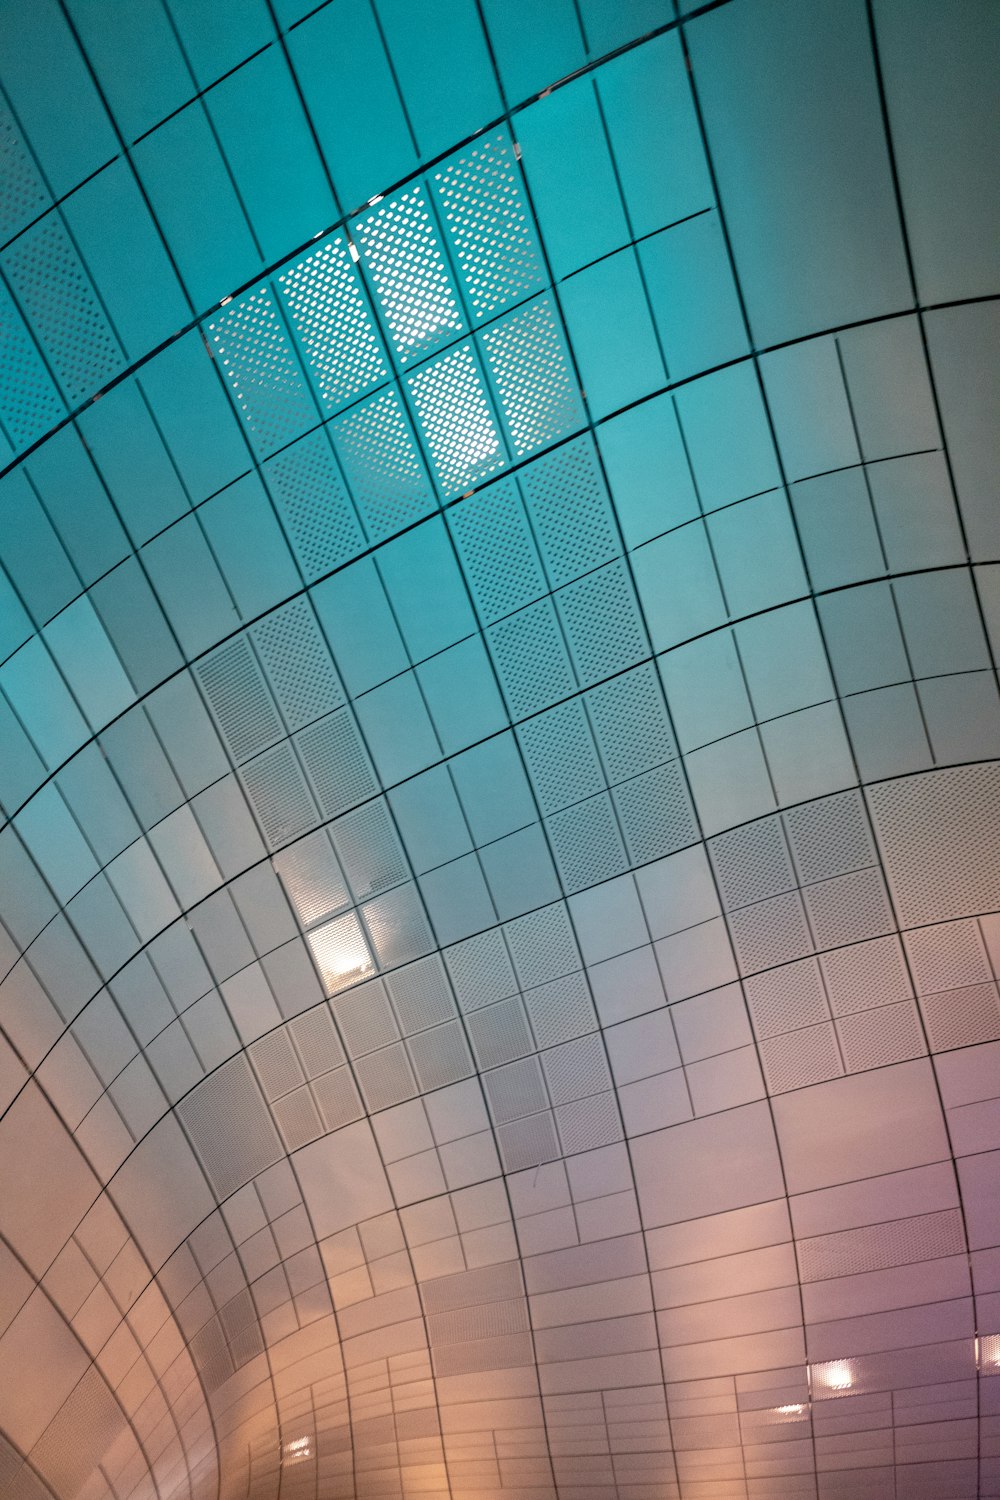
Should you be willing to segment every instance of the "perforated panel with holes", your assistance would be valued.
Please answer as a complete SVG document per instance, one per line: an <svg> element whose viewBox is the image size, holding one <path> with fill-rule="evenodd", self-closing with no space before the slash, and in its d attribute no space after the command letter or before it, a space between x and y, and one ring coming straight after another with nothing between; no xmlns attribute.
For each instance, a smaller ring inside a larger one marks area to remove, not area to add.
<svg viewBox="0 0 1000 1500"><path fill-rule="evenodd" d="M835 1024L847 1070L854 1071L879 1067L923 1055L926 1050L914 1001L907 1000L893 1005L884 1006L840 1018Z"/></svg>
<svg viewBox="0 0 1000 1500"><path fill-rule="evenodd" d="M504 931L522 988L537 985L580 968L580 957L567 911L563 903L556 903L505 924Z"/></svg>
<svg viewBox="0 0 1000 1500"><path fill-rule="evenodd" d="M317 423L318 416L270 289L266 285L230 304L206 326L221 367L259 453L266 456Z"/></svg>
<svg viewBox="0 0 1000 1500"><path fill-rule="evenodd" d="M569 894L622 873L627 864L624 847L610 798L606 792L551 815L547 820L547 828L564 888Z"/></svg>
<svg viewBox="0 0 1000 1500"><path fill-rule="evenodd" d="M880 869L869 869L819 882L803 889L803 897L818 948L834 947L875 937L893 930L894 923Z"/></svg>
<svg viewBox="0 0 1000 1500"><path fill-rule="evenodd" d="M440 347L462 332L465 324L451 283L435 225L422 187L417 183L378 206L354 225L354 233L400 364L404 366Z"/></svg>
<svg viewBox="0 0 1000 1500"><path fill-rule="evenodd" d="M960 1210L946 1209L937 1212L834 1232L799 1240L798 1250L803 1281L810 1282L884 1269L963 1253L965 1248Z"/></svg>
<svg viewBox="0 0 1000 1500"><path fill-rule="evenodd" d="M481 336L487 367L496 389L513 450L518 457L526 456L582 427L584 414L554 302L546 295L505 316L485 330Z"/></svg>
<svg viewBox="0 0 1000 1500"><path fill-rule="evenodd" d="M604 790L604 778L581 700L576 698L525 721L518 729L518 736L543 812L552 812Z"/></svg>
<svg viewBox="0 0 1000 1500"><path fill-rule="evenodd" d="M269 459L264 469L264 476L286 525L306 579L312 581L359 554L364 548L365 538L352 502L343 483L325 431L316 431Z"/></svg>
<svg viewBox="0 0 1000 1500"><path fill-rule="evenodd" d="M859 791L849 791L841 794L807 803L785 812L784 819L794 857L802 882L806 884L875 864L876 857L865 808Z"/></svg>
<svg viewBox="0 0 1000 1500"><path fill-rule="evenodd" d="M747 973L797 959L812 951L812 943L798 892L791 892L732 912L728 920L741 972Z"/></svg>
<svg viewBox="0 0 1000 1500"><path fill-rule="evenodd" d="M902 926L996 910L1000 905L1000 763L986 763L914 775L872 786L867 794L890 885Z"/></svg>
<svg viewBox="0 0 1000 1500"><path fill-rule="evenodd" d="M843 1069L833 1025L829 1022L771 1038L760 1043L760 1057L769 1093L776 1094L829 1080L842 1075Z"/></svg>
<svg viewBox="0 0 1000 1500"><path fill-rule="evenodd" d="M349 709L344 708L324 717L295 735L295 743L323 811L329 817L336 816L375 794L377 785L369 760Z"/></svg>
<svg viewBox="0 0 1000 1500"><path fill-rule="evenodd" d="M522 191L517 163L506 131L500 131L475 139L433 173L432 182L462 278L467 302L477 320L493 316L527 297L542 286L543 270Z"/></svg>
<svg viewBox="0 0 1000 1500"><path fill-rule="evenodd" d="M225 740L236 762L241 763L281 737L284 731L273 701L247 637L243 635L226 644L197 666L196 671Z"/></svg>
<svg viewBox="0 0 1000 1500"><path fill-rule="evenodd" d="M344 237L338 234L282 273L277 281L326 410L335 410L387 379L390 373L380 341Z"/></svg>
<svg viewBox="0 0 1000 1500"><path fill-rule="evenodd" d="M331 429L335 447L360 515L371 540L381 541L435 509L431 491L396 390L390 389L366 399L333 421Z"/></svg>
<svg viewBox="0 0 1000 1500"><path fill-rule="evenodd" d="M677 754L655 668L649 663L624 673L590 690L585 696L587 708L611 784L632 777L674 758Z"/></svg>
<svg viewBox="0 0 1000 1500"><path fill-rule="evenodd" d="M201 1083L177 1105L177 1110L205 1167L208 1178L221 1201L282 1156L284 1152L246 1058L241 1056L226 1063ZM227 1128L227 1123L235 1119L241 1121L238 1133Z"/></svg>
<svg viewBox="0 0 1000 1500"><path fill-rule="evenodd" d="M523 1001L537 1045L541 1047L551 1046L593 1030L597 1022L586 978L582 971L578 970L525 990Z"/></svg>
<svg viewBox="0 0 1000 1500"><path fill-rule="evenodd" d="M26 446L39 438L65 415L65 404L46 369L36 345L6 287L0 282L0 327L3 331L4 358L0 363L0 418L15 447Z"/></svg>
<svg viewBox="0 0 1000 1500"><path fill-rule="evenodd" d="M553 588L557 588L613 559L621 552L604 483L598 467L591 438L579 438L528 464L519 473L519 482Z"/></svg>
<svg viewBox="0 0 1000 1500"><path fill-rule="evenodd" d="M303 926L309 926L350 904L349 892L326 830L320 830L275 855L273 862L295 912Z"/></svg>
<svg viewBox="0 0 1000 1500"><path fill-rule="evenodd" d="M444 956L459 1004L464 1011L474 1010L511 995L517 988L517 982L502 934L498 931L490 931L452 946L445 950Z"/></svg>
<svg viewBox="0 0 1000 1500"><path fill-rule="evenodd" d="M515 717L535 712L574 692L577 685L554 611L549 600L542 600L495 624L487 634L503 689Z"/></svg>
<svg viewBox="0 0 1000 1500"><path fill-rule="evenodd" d="M898 939L888 938L858 944L842 950L824 954L820 960L832 1009L835 1015L852 1014L876 1006L886 1005L910 996L912 992Z"/></svg>
<svg viewBox="0 0 1000 1500"><path fill-rule="evenodd" d="M623 1132L616 1095L610 1091L558 1106L554 1112L564 1152L570 1154L595 1150L623 1139Z"/></svg>
<svg viewBox="0 0 1000 1500"><path fill-rule="evenodd" d="M629 668L650 653L627 570L621 562L614 562L561 589L555 597L580 682L590 684Z"/></svg>
<svg viewBox="0 0 1000 1500"><path fill-rule="evenodd" d="M616 786L612 793L632 863L641 864L663 857L691 844L698 837L695 817L679 761L672 761Z"/></svg>
<svg viewBox="0 0 1000 1500"><path fill-rule="evenodd" d="M394 1009L404 1035L410 1035L443 1022L455 1014L455 1006L450 987L440 956L434 954L395 972L385 980Z"/></svg>
<svg viewBox="0 0 1000 1500"><path fill-rule="evenodd" d="M712 839L708 844L726 908L739 907L788 890L796 884L780 822L776 816L754 822Z"/></svg>
<svg viewBox="0 0 1000 1500"><path fill-rule="evenodd" d="M33 219L45 210L50 198L34 160L5 100L0 99L0 180L3 184L3 191L0 195L0 244L4 243Z"/></svg>
<svg viewBox="0 0 1000 1500"><path fill-rule="evenodd" d="M295 731L330 712L343 702L343 696L330 654L308 602L299 599L266 616L250 629L252 638L290 730Z"/></svg>
<svg viewBox="0 0 1000 1500"><path fill-rule="evenodd" d="M315 808L291 745L284 743L244 764L240 770L243 782L269 845L276 848L314 827L318 820Z"/></svg>
<svg viewBox="0 0 1000 1500"><path fill-rule="evenodd" d="M407 875L407 865L384 799L381 798L337 820L331 830L335 846L356 900L384 891L400 883Z"/></svg>
<svg viewBox="0 0 1000 1500"><path fill-rule="evenodd" d="M745 980L744 987L756 1035L764 1038L826 1020L829 1015L820 972L814 959L793 962L771 972L759 974Z"/></svg>
<svg viewBox="0 0 1000 1500"><path fill-rule="evenodd" d="M514 479L504 479L450 508L446 514L483 622L490 623L539 598L547 592L547 585Z"/></svg>
<svg viewBox="0 0 1000 1500"><path fill-rule="evenodd" d="M407 379L411 400L441 488L449 496L466 489L504 466L505 457L471 344L464 344L422 367Z"/></svg>
<svg viewBox="0 0 1000 1500"><path fill-rule="evenodd" d="M59 212L52 212L30 228L4 251L3 266L12 290L19 301L70 404L76 405L102 388L123 365L123 355L87 273L69 237Z"/></svg>

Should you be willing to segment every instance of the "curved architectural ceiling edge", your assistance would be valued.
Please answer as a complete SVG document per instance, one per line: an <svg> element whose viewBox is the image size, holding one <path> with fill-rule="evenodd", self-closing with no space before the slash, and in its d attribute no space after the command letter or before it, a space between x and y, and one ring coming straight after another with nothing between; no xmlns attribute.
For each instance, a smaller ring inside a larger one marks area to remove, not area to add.
<svg viewBox="0 0 1000 1500"><path fill-rule="evenodd" d="M1000 1495L1000 514L996 486L998 8L988 0L543 0L1 0L0 42L0 1498L31 1500L975 1500Z"/></svg>

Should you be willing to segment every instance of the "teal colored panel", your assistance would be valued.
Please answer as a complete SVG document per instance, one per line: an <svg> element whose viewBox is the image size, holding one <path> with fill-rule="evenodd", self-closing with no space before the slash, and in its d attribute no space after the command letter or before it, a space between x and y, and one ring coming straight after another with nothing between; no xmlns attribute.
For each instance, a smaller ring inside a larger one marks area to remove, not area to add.
<svg viewBox="0 0 1000 1500"><path fill-rule="evenodd" d="M3 56L0 60L0 77L55 197L60 197L118 153L119 146L110 122L57 0L6 0L2 8Z"/></svg>
<svg viewBox="0 0 1000 1500"><path fill-rule="evenodd" d="M746 362L687 385L676 393L677 411L687 444L703 508L707 511L777 486L781 477L753 364Z"/></svg>
<svg viewBox="0 0 1000 1500"><path fill-rule="evenodd" d="M591 78L586 77L550 94L517 116L517 135L522 151L522 159L554 276L558 279L619 247L630 238Z"/></svg>
<svg viewBox="0 0 1000 1500"><path fill-rule="evenodd" d="M46 775L46 769L19 723L4 699L0 696L0 742L4 747L3 761L0 765L0 805L8 817L34 792Z"/></svg>
<svg viewBox="0 0 1000 1500"><path fill-rule="evenodd" d="M170 454L195 504L250 468L250 456L238 422L219 379L217 371L197 332L192 332L165 349L139 373L139 381L162 433Z"/></svg>
<svg viewBox="0 0 1000 1500"><path fill-rule="evenodd" d="M865 5L859 0L757 0L753 3L723 5L689 22L685 29L711 154L755 343L759 347L906 308L912 302L883 125Z"/></svg>
<svg viewBox="0 0 1000 1500"><path fill-rule="evenodd" d="M49 438L26 463L27 472L82 579L88 585L131 552L131 546L75 427L70 426Z"/></svg>
<svg viewBox="0 0 1000 1500"><path fill-rule="evenodd" d="M201 88L206 87L261 47L274 40L274 30L265 0L213 0L210 6L202 0L167 0L190 64Z"/></svg>
<svg viewBox="0 0 1000 1500"><path fill-rule="evenodd" d="M481 636L475 636L429 659L418 668L418 677L439 738L446 755L450 755L506 727L508 719Z"/></svg>
<svg viewBox="0 0 1000 1500"><path fill-rule="evenodd" d="M915 689L910 681L848 698L844 703L844 716L862 780L871 781L902 775L929 768L933 761Z"/></svg>
<svg viewBox="0 0 1000 1500"><path fill-rule="evenodd" d="M147 691L184 663L164 615L136 558L130 558L93 586L90 596L138 692Z"/></svg>
<svg viewBox="0 0 1000 1500"><path fill-rule="evenodd" d="M598 427L598 441L627 548L634 547L699 515L698 503L671 395L665 394L644 402Z"/></svg>
<svg viewBox="0 0 1000 1500"><path fill-rule="evenodd" d="M4 660L34 633L34 626L19 600L16 592L5 573L0 569L0 661Z"/></svg>
<svg viewBox="0 0 1000 1500"><path fill-rule="evenodd" d="M189 100L195 94L195 86L161 0L130 0L123 6L119 0L68 0L68 6L105 96L126 141L130 143Z"/></svg>
<svg viewBox="0 0 1000 1500"><path fill-rule="evenodd" d="M455 942L485 928L495 926L497 916L477 858L470 854L438 868L420 877L419 885L439 944L444 945Z"/></svg>
<svg viewBox="0 0 1000 1500"><path fill-rule="evenodd" d="M217 146L201 103L196 101L134 147L133 158L191 297L198 311L205 311L256 275L261 261L222 157ZM207 223L213 227L210 235L205 232Z"/></svg>
<svg viewBox="0 0 1000 1500"><path fill-rule="evenodd" d="M24 473L14 469L0 483L0 511L4 520L0 532L0 560L29 612L40 625L81 592L81 585L69 558L62 547Z"/></svg>
<svg viewBox="0 0 1000 1500"><path fill-rule="evenodd" d="M581 381L592 413L599 418L665 385L666 376L634 251L629 248L590 267L568 280L560 290L566 323L579 368Z"/></svg>
<svg viewBox="0 0 1000 1500"><path fill-rule="evenodd" d="M859 463L860 455L835 341L827 337L796 344L766 354L759 362L787 478L794 480Z"/></svg>
<svg viewBox="0 0 1000 1500"><path fill-rule="evenodd" d="M725 622L726 612L703 524L693 522L636 550L632 557L634 576L655 651L663 650Z"/></svg>
<svg viewBox="0 0 1000 1500"><path fill-rule="evenodd" d="M125 382L107 393L100 401L86 408L79 419L79 428L100 473L136 546L141 544L188 510L188 500L136 384Z"/></svg>
<svg viewBox="0 0 1000 1500"><path fill-rule="evenodd" d="M674 31L632 50L602 67L597 74L597 83L621 185L634 234L643 236L702 210L713 207L715 202L678 32Z"/></svg>
<svg viewBox="0 0 1000 1500"><path fill-rule="evenodd" d="M97 862L55 785L50 783L36 794L18 816L15 826L26 847L50 885L59 902L64 905L97 871Z"/></svg>
<svg viewBox="0 0 1000 1500"><path fill-rule="evenodd" d="M902 681L911 675L889 584L872 584L831 594L818 601L819 614L838 689L841 694L851 694Z"/></svg>
<svg viewBox="0 0 1000 1500"><path fill-rule="evenodd" d="M359 722L383 785L389 785L415 774L441 758L441 752L413 673L408 672L357 698L355 705Z"/></svg>
<svg viewBox="0 0 1000 1500"><path fill-rule="evenodd" d="M989 668L991 664L983 631L977 600L969 571L957 569L913 575L896 580L893 587L914 676L918 677Z"/></svg>
<svg viewBox="0 0 1000 1500"><path fill-rule="evenodd" d="M434 5L414 5L411 0L374 0L422 159L435 156L500 115L502 106L475 0L435 0Z"/></svg>
<svg viewBox="0 0 1000 1500"><path fill-rule="evenodd" d="M291 57L334 179L342 208L349 212L364 205L369 198L409 175L416 167L416 155L369 0L339 0L317 12L290 34L288 41Z"/></svg>
<svg viewBox="0 0 1000 1500"><path fill-rule="evenodd" d="M547 0L543 7L535 0L484 0L483 10L506 96L510 104L517 104L578 69L587 60L574 0ZM531 36L531 46L525 46L525 36Z"/></svg>
<svg viewBox="0 0 1000 1500"><path fill-rule="evenodd" d="M661 675L681 747L685 752L750 727L755 720L731 631L720 630L666 653L660 659Z"/></svg>
<svg viewBox="0 0 1000 1500"><path fill-rule="evenodd" d="M679 380L747 354L750 348L718 217L714 210L646 239L638 249L671 380Z"/></svg>
<svg viewBox="0 0 1000 1500"><path fill-rule="evenodd" d="M250 618L266 611L301 588L301 580L259 476L251 473L202 506L199 513L206 535L243 618Z"/></svg>
<svg viewBox="0 0 1000 1500"><path fill-rule="evenodd" d="M267 263L276 261L329 226L337 216L333 197L283 54L276 46L262 54L211 90L206 102ZM259 107L262 99L268 100L266 110Z"/></svg>
<svg viewBox="0 0 1000 1500"><path fill-rule="evenodd" d="M0 686L48 767L52 770L89 738L89 730L43 643L36 637L22 647L0 670Z"/></svg>
<svg viewBox="0 0 1000 1500"><path fill-rule="evenodd" d="M326 633L343 682L352 697L404 670L409 664L405 648L389 607L381 581L372 561L364 559L335 574L312 589L311 596Z"/></svg>
<svg viewBox="0 0 1000 1500"><path fill-rule="evenodd" d="M851 468L816 477L790 486L791 499L813 588L819 590L858 582L878 576L886 571L865 477L861 468Z"/></svg>
<svg viewBox="0 0 1000 1500"><path fill-rule="evenodd" d="M190 320L191 311L133 175L124 163L118 160L72 196L64 207L65 219L129 357L136 360L177 332Z"/></svg>
<svg viewBox="0 0 1000 1500"><path fill-rule="evenodd" d="M537 809L512 735L508 732L485 742L453 760L451 766L458 792L476 844L483 845L537 819Z"/></svg>
<svg viewBox="0 0 1000 1500"><path fill-rule="evenodd" d="M737 626L735 632L758 722L833 698L834 691L812 605L803 603L768 612Z"/></svg>
<svg viewBox="0 0 1000 1500"><path fill-rule="evenodd" d="M507 920L559 898L562 893L541 826L536 823L487 846L480 851L480 859L493 900L501 920Z"/></svg>
<svg viewBox="0 0 1000 1500"><path fill-rule="evenodd" d="M390 803L414 870L417 874L471 851L471 839L447 769L440 765L420 775L395 790L389 797Z"/></svg>
<svg viewBox="0 0 1000 1500"><path fill-rule="evenodd" d="M419 661L474 632L477 626L465 586L441 518L437 517L383 547L377 554L377 565L412 660Z"/></svg>
<svg viewBox="0 0 1000 1500"><path fill-rule="evenodd" d="M168 529L144 548L141 556L167 617L188 657L200 653L237 628L240 621L223 579L209 549L196 517L190 516Z"/></svg>
<svg viewBox="0 0 1000 1500"><path fill-rule="evenodd" d="M783 490L742 502L711 515L707 523L731 614L737 616L764 609L806 593L808 587L787 500Z"/></svg>
<svg viewBox="0 0 1000 1500"><path fill-rule="evenodd" d="M581 0L581 17L591 57L597 57L674 20L672 0Z"/></svg>
<svg viewBox="0 0 1000 1500"><path fill-rule="evenodd" d="M960 5L915 4L913 0L876 0L874 18L903 202L920 301L934 303L995 294L1000 270L1000 209L996 187L997 135L996 81L1000 50L996 0L963 0Z"/></svg>
<svg viewBox="0 0 1000 1500"><path fill-rule="evenodd" d="M46 643L95 733L131 705L135 698L135 693L103 625L88 598L81 597L56 617L44 631Z"/></svg>

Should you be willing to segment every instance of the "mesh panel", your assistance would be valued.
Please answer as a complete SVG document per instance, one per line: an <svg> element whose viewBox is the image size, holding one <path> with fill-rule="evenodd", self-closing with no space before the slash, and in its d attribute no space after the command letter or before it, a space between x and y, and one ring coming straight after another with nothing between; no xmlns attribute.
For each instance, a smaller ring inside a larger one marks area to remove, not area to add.
<svg viewBox="0 0 1000 1500"><path fill-rule="evenodd" d="M333 817L373 796L377 790L376 780L350 710L345 707L325 717L295 735L295 742L325 816Z"/></svg>
<svg viewBox="0 0 1000 1500"><path fill-rule="evenodd" d="M330 655L308 603L304 600L298 600L266 616L252 630L253 640L272 684L289 728L295 731L342 704L343 697Z"/></svg>
<svg viewBox="0 0 1000 1500"><path fill-rule="evenodd" d="M555 589L619 555L620 549L605 488L590 438L580 438L525 466L519 477L528 511L534 525L552 584Z"/></svg>
<svg viewBox="0 0 1000 1500"><path fill-rule="evenodd" d="M241 767L241 774L247 793L270 846L276 848L312 828L317 822L316 810L294 753L288 744L281 744Z"/></svg>
<svg viewBox="0 0 1000 1500"><path fill-rule="evenodd" d="M335 446L361 517L372 541L381 541L434 509L430 490L395 389L390 389L364 401L334 421L332 429Z"/></svg>
<svg viewBox="0 0 1000 1500"><path fill-rule="evenodd" d="M3 184L3 192L0 196L0 242L4 242L45 209L50 200L39 172L21 133L5 101L0 99L0 180Z"/></svg>
<svg viewBox="0 0 1000 1500"><path fill-rule="evenodd" d="M247 638L243 635L216 651L195 669L215 714L225 741L237 763L244 761L282 736L283 729L273 701Z"/></svg>
<svg viewBox="0 0 1000 1500"><path fill-rule="evenodd" d="M34 442L65 415L65 405L48 374L35 344L5 286L0 283L0 326L2 330L4 359L0 362L0 416L14 443L20 447Z"/></svg>
<svg viewBox="0 0 1000 1500"><path fill-rule="evenodd" d="M476 603L484 622L489 623L546 594L547 587L515 482L508 478L448 509L448 518Z"/></svg>

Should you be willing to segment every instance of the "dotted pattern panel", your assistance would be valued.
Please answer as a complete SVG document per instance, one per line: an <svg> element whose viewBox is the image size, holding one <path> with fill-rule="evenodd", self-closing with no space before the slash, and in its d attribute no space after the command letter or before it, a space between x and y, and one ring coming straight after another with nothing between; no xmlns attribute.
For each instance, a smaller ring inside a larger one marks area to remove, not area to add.
<svg viewBox="0 0 1000 1500"><path fill-rule="evenodd" d="M417 183L355 223L353 230L400 365L405 366L428 354L464 331L464 321L452 286L434 222L422 187Z"/></svg>
<svg viewBox="0 0 1000 1500"><path fill-rule="evenodd" d="M519 477L529 515L536 532L552 587L557 588L613 559L621 552L604 484L589 437L566 444L523 468Z"/></svg>
<svg viewBox="0 0 1000 1500"><path fill-rule="evenodd" d="M901 922L906 926L1000 908L1000 765L994 763L967 766L878 784L868 790L870 806L889 881Z"/></svg>
<svg viewBox="0 0 1000 1500"><path fill-rule="evenodd" d="M97 298L92 284L58 213L51 213L19 237L2 256L9 283L31 324L52 369L71 405L76 405L99 390L123 367L122 351Z"/></svg>
<svg viewBox="0 0 1000 1500"><path fill-rule="evenodd" d="M324 406L328 411L334 411L387 379L390 373L345 238L339 234L308 254L278 277L279 287Z"/></svg>
<svg viewBox="0 0 1000 1500"><path fill-rule="evenodd" d="M537 711L558 699L569 695L576 689L576 682L551 603L544 600L503 620L489 630L489 642L512 714L518 717Z"/></svg>
<svg viewBox="0 0 1000 1500"><path fill-rule="evenodd" d="M271 291L265 285L227 306L206 328L236 405L249 429L255 447L262 456L273 452L317 423L316 412Z"/></svg>
<svg viewBox="0 0 1000 1500"><path fill-rule="evenodd" d="M524 457L576 430L583 424L584 414L555 307L550 298L545 295L499 320L481 335L487 367L498 394L499 403L515 456Z"/></svg>
<svg viewBox="0 0 1000 1500"><path fill-rule="evenodd" d="M503 131L481 137L444 163L432 179L463 282L468 304L477 320L495 316L538 290L543 282L543 272L521 186L516 161L507 134Z"/></svg>
<svg viewBox="0 0 1000 1500"><path fill-rule="evenodd" d="M316 811L297 760L290 745L282 744L244 765L241 772L245 788L270 846L275 848L311 829L317 822Z"/></svg>
<svg viewBox="0 0 1000 1500"><path fill-rule="evenodd" d="M541 597L547 590L544 574L515 480L506 478L447 510L448 520L466 572L477 608L484 623L490 623Z"/></svg>
<svg viewBox="0 0 1000 1500"><path fill-rule="evenodd" d="M65 405L45 367L40 354L6 286L0 282L0 327L3 337L4 358L0 363L0 418L14 446L20 448L30 445L65 416Z"/></svg>
<svg viewBox="0 0 1000 1500"><path fill-rule="evenodd" d="M0 99L0 243L5 242L46 209L51 200L21 132L5 100Z"/></svg>
<svg viewBox="0 0 1000 1500"><path fill-rule="evenodd" d="M453 495L495 472L504 465L505 458L471 345L464 345L424 366L407 380L410 395L442 489L446 495Z"/></svg>
<svg viewBox="0 0 1000 1500"><path fill-rule="evenodd" d="M308 603L299 599L267 616L251 629L252 637L290 730L297 730L342 705L343 695L330 654Z"/></svg>
<svg viewBox="0 0 1000 1500"><path fill-rule="evenodd" d="M363 532L325 433L317 430L268 460L264 473L277 506L285 522L305 577L311 582L360 554L366 544Z"/></svg>
<svg viewBox="0 0 1000 1500"><path fill-rule="evenodd" d="M332 818L374 795L378 788L374 772L349 709L342 709L319 720L295 736L296 746L325 815Z"/></svg>
<svg viewBox="0 0 1000 1500"><path fill-rule="evenodd" d="M333 442L367 533L373 541L383 540L434 509L432 494L396 390L391 389L361 403L332 423Z"/></svg>

